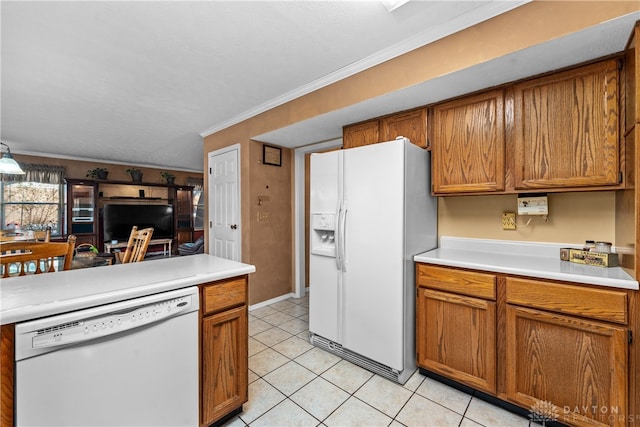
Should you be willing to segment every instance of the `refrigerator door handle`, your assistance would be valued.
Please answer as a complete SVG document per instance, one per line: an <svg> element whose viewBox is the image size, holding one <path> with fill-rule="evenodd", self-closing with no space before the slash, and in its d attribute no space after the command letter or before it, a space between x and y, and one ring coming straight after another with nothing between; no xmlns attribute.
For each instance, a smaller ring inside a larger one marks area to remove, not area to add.
<svg viewBox="0 0 640 427"><path fill-rule="evenodd" d="M335 258L337 271L342 269L342 264L341 259L342 261L341 246L342 236L341 228L342 206L342 202L340 202L338 208L336 227L335 236L335 241L336 253Z"/></svg>
<svg viewBox="0 0 640 427"><path fill-rule="evenodd" d="M346 266L347 262L346 261L346 224L348 211L347 206L347 202L343 200L342 210L342 214L340 228L340 247L341 269L343 272L347 272Z"/></svg>

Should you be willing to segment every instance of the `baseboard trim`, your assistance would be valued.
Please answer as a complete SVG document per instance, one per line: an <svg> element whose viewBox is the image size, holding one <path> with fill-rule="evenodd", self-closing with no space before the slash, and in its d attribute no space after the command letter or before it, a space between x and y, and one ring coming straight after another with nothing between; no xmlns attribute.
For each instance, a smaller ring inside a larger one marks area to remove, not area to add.
<svg viewBox="0 0 640 427"><path fill-rule="evenodd" d="M255 304L249 306L248 310L251 311L267 306L271 304L291 298L295 298L295 294L293 293L289 293L284 295L267 300L259 303Z"/></svg>

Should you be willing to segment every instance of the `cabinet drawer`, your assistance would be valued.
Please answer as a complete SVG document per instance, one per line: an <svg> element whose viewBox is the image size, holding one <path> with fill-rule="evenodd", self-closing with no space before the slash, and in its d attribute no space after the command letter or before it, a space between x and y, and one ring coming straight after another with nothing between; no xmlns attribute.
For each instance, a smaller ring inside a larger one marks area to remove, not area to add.
<svg viewBox="0 0 640 427"><path fill-rule="evenodd" d="M627 296L626 292L607 289L597 289L558 283L551 283L534 280L506 277L506 297L507 303L520 305L601 320L623 324L627 324Z"/></svg>
<svg viewBox="0 0 640 427"><path fill-rule="evenodd" d="M492 300L496 300L496 276L492 274L488 274L468 271L459 270L422 264L418 264L417 273L417 285L445 291Z"/></svg>
<svg viewBox="0 0 640 427"><path fill-rule="evenodd" d="M247 300L247 282L246 278L237 278L232 280L219 282L204 286L202 294L203 302L203 315L224 310L236 306L246 304Z"/></svg>

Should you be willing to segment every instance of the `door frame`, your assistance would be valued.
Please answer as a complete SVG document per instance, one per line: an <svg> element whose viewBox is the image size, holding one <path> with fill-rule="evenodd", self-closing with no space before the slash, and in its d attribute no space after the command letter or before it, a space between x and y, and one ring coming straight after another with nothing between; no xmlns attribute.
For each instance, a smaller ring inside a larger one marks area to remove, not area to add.
<svg viewBox="0 0 640 427"><path fill-rule="evenodd" d="M238 244L239 263L242 259L242 228L242 222L241 175L240 171L241 167L241 143L237 143L232 145L216 150L207 153L207 166L208 170L207 181L207 234L208 237L207 248L209 254L213 255L214 253L212 246L213 241L211 237L212 212L211 208L211 204L213 201L213 196L211 192L212 185L211 181L212 171L212 157L233 151L237 151L237 167L236 171L237 179L237 185L238 217L238 234L240 237Z"/></svg>
<svg viewBox="0 0 640 427"><path fill-rule="evenodd" d="M342 138L336 139L306 146L295 149L294 153L294 204L295 208L294 227L295 280L295 288L294 297L299 298L305 296L308 285L305 279L305 268L306 270L305 255L307 249L305 245L305 154L311 153L342 146Z"/></svg>

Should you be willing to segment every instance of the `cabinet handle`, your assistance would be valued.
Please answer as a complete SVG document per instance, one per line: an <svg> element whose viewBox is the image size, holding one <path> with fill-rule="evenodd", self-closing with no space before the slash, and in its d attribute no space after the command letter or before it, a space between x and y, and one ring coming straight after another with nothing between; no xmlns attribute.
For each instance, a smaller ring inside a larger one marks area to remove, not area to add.
<svg viewBox="0 0 640 427"><path fill-rule="evenodd" d="M229 227L234 230L235 230L239 227L235 224L234 224Z"/></svg>

